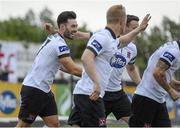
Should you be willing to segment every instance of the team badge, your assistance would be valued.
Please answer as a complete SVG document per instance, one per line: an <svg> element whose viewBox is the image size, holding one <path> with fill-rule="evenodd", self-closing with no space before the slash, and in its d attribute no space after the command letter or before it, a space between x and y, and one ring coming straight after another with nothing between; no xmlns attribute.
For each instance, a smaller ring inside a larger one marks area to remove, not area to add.
<svg viewBox="0 0 180 128"><path fill-rule="evenodd" d="M59 49L60 52L68 51L70 49L66 46L60 46Z"/></svg>
<svg viewBox="0 0 180 128"><path fill-rule="evenodd" d="M91 46L92 44L96 49L98 52L102 49L102 47L100 43L96 40L93 40L93 42L91 42Z"/></svg>
<svg viewBox="0 0 180 128"><path fill-rule="evenodd" d="M167 52L166 52L162 55L171 62L176 58L171 54L172 53Z"/></svg>
<svg viewBox="0 0 180 128"><path fill-rule="evenodd" d="M127 58L130 58L131 57L131 53L129 52L127 52Z"/></svg>

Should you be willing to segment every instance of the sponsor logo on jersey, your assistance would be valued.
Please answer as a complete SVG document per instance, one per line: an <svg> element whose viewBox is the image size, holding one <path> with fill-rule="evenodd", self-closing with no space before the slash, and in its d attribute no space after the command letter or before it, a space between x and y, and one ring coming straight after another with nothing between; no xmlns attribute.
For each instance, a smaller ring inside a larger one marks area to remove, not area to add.
<svg viewBox="0 0 180 128"><path fill-rule="evenodd" d="M102 49L102 47L100 43L97 41L95 40L94 39L92 43L91 41L91 45L93 45L96 49L98 52Z"/></svg>
<svg viewBox="0 0 180 128"><path fill-rule="evenodd" d="M15 95L11 92L9 91L5 91L1 93L0 96L0 111L5 114L11 114L16 108L17 104Z"/></svg>
<svg viewBox="0 0 180 128"><path fill-rule="evenodd" d="M176 58L171 54L172 53L166 52L162 55L169 60L171 62Z"/></svg>
<svg viewBox="0 0 180 128"><path fill-rule="evenodd" d="M59 49L60 52L68 51L70 49L66 46L60 46Z"/></svg>
<svg viewBox="0 0 180 128"><path fill-rule="evenodd" d="M115 53L111 59L110 58L110 63L111 67L120 68L124 67L126 65L126 61L125 57L120 54L122 53Z"/></svg>

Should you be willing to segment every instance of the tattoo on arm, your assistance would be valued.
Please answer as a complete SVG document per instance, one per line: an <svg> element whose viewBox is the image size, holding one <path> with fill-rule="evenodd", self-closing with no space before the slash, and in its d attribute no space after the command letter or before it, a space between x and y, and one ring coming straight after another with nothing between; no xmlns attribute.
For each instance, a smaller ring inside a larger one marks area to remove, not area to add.
<svg viewBox="0 0 180 128"><path fill-rule="evenodd" d="M156 66L162 70L163 71L164 71L168 70L169 66L170 65L168 65L162 61L160 60L158 61Z"/></svg>

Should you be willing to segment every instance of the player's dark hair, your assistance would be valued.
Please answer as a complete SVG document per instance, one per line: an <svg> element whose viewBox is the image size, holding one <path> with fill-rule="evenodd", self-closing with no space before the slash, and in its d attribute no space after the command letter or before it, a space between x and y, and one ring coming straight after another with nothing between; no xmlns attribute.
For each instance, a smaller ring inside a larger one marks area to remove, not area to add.
<svg viewBox="0 0 180 128"><path fill-rule="evenodd" d="M57 21L58 29L60 26L60 24L67 23L68 19L76 19L76 13L72 11L62 11L64 12L60 13L57 19Z"/></svg>
<svg viewBox="0 0 180 128"><path fill-rule="evenodd" d="M127 26L128 26L130 22L134 20L135 21L139 21L139 18L137 16L133 15L127 15L126 27Z"/></svg>

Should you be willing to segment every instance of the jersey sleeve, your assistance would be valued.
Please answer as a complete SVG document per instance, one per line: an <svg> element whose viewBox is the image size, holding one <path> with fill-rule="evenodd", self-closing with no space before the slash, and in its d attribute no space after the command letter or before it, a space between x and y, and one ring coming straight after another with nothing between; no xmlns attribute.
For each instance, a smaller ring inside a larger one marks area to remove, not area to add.
<svg viewBox="0 0 180 128"><path fill-rule="evenodd" d="M58 44L53 47L55 47L55 51L58 57L58 58L62 58L65 57L70 56L70 50L68 46L64 43L56 43Z"/></svg>
<svg viewBox="0 0 180 128"><path fill-rule="evenodd" d="M133 44L132 47L132 57L128 64L134 64L136 60L137 54L137 49L136 45ZM128 53L127 52L127 54L128 54Z"/></svg>
<svg viewBox="0 0 180 128"><path fill-rule="evenodd" d="M103 35L95 34L90 38L89 42L88 40L87 49L91 50L94 54L96 56L103 52L106 47L107 41L107 37Z"/></svg>
<svg viewBox="0 0 180 128"><path fill-rule="evenodd" d="M175 49L169 49L171 50L167 50L164 52L163 53L160 57L160 60L167 64L169 67L175 62L178 56L177 54L177 50Z"/></svg>

